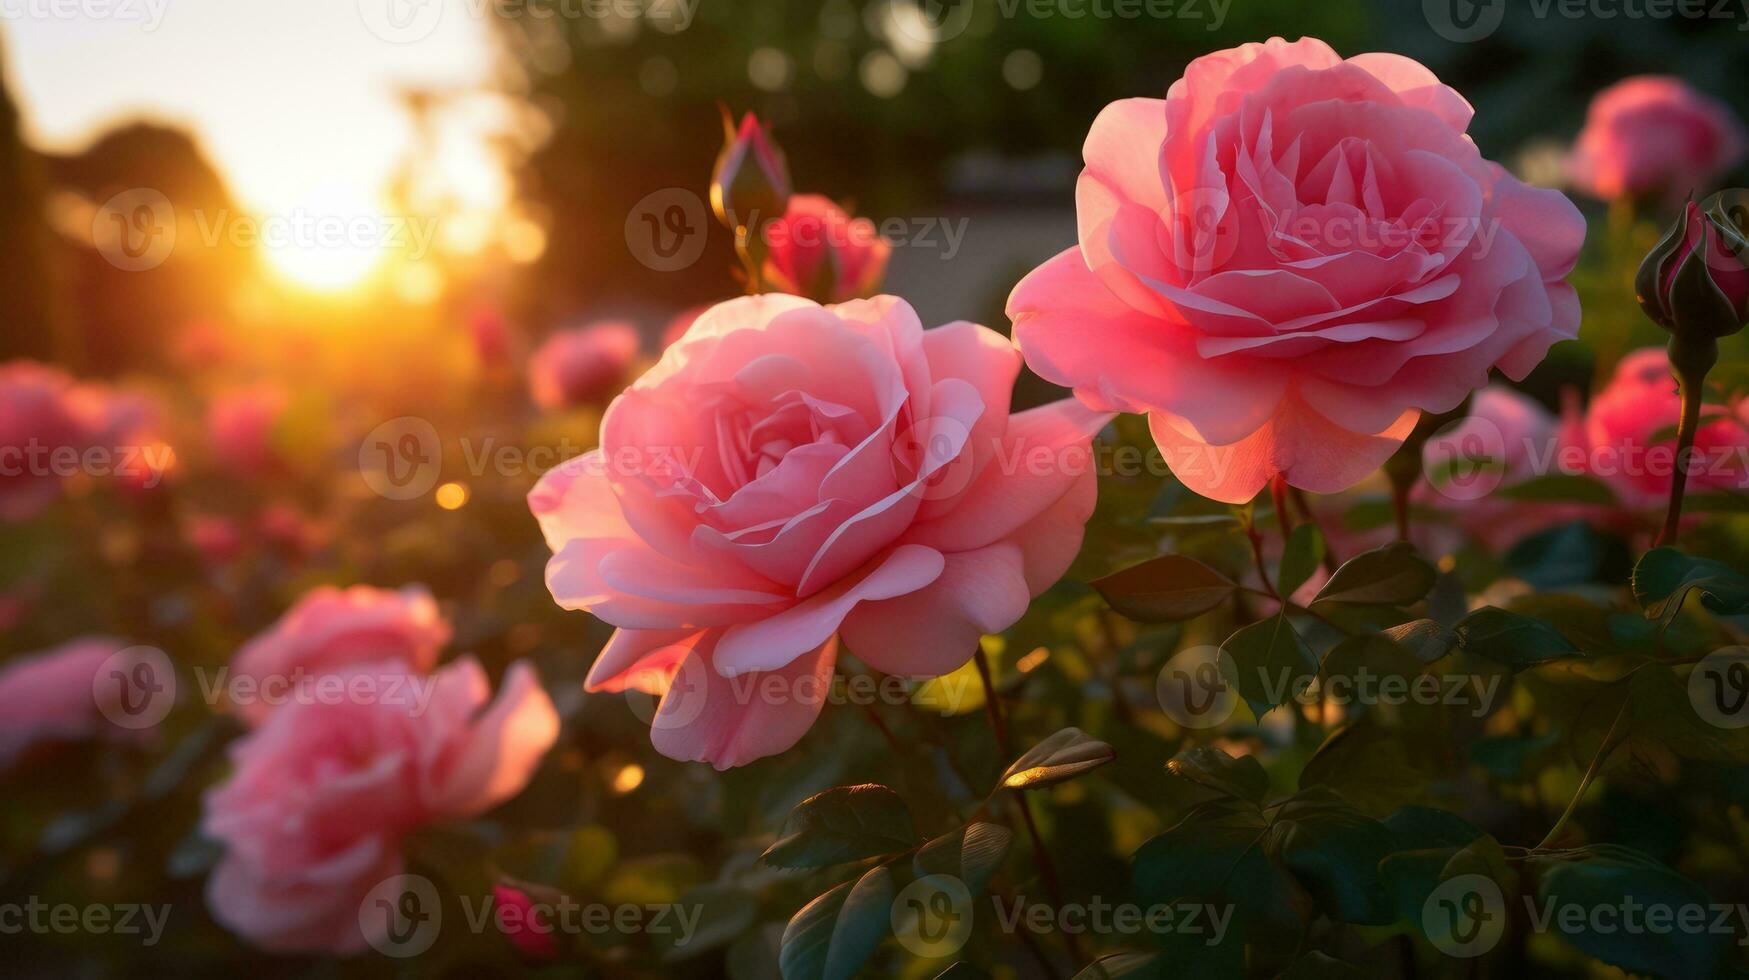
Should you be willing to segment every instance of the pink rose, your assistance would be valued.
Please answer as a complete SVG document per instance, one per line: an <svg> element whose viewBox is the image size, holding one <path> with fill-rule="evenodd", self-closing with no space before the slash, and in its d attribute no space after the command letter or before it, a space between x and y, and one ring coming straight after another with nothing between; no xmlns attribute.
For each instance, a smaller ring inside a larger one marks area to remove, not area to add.
<svg viewBox="0 0 1749 980"><path fill-rule="evenodd" d="M285 390L271 383L261 383L228 390L215 397L209 404L206 419L207 433L212 452L221 465L235 474L246 477L259 476L278 468L282 462L275 444L276 429L289 404L289 397Z"/></svg>
<svg viewBox="0 0 1749 980"><path fill-rule="evenodd" d="M122 739L137 737L135 732L108 722L97 699L96 673L111 656L126 648L124 642L102 637L86 637L43 652L15 658L0 666L0 771L7 769L30 748L41 743L84 740L104 735Z"/></svg>
<svg viewBox="0 0 1749 980"><path fill-rule="evenodd" d="M1624 508L1633 512L1654 511L1665 506L1676 467L1675 439L1665 432L1673 433L1681 412L1680 396L1664 348L1645 348L1622 359L1610 383L1593 398L1581 424L1567 427L1581 451L1582 469L1611 486ZM1712 404L1704 407L1688 483L1691 494L1712 491L1741 492L1749 489L1749 403L1728 408Z"/></svg>
<svg viewBox="0 0 1749 980"><path fill-rule="evenodd" d="M868 218L852 218L824 195L792 195L782 217L763 227L762 233L770 250L764 269L765 286L773 290L808 297L820 302L835 302L868 297L878 292L892 248Z"/></svg>
<svg viewBox="0 0 1749 980"><path fill-rule="evenodd" d="M1304 490L1335 493L1367 477L1398 448L1422 412L1449 412L1498 367L1516 380L1537 364L1554 341L1575 336L1580 319L1576 293L1562 280L1577 258L1586 226L1574 206L1557 192L1529 188L1480 154L1464 133L1472 112L1463 98L1409 58L1368 53L1343 61L1322 41L1275 39L1197 58L1163 100L1139 98L1113 103L1093 123L1077 193L1080 247L1058 255L1020 282L1008 305L1028 365L1096 409L1149 412L1152 433L1176 475L1194 491L1229 503L1248 500L1277 474Z"/></svg>
<svg viewBox="0 0 1749 980"><path fill-rule="evenodd" d="M362 950L368 940L361 927L360 905L375 886L402 871L401 841L409 832L433 822L478 816L520 792L556 738L560 720L531 667L517 662L506 672L499 697L490 703L490 683L478 663L468 657L427 678L407 678L391 665L351 669L339 675L344 680L428 685L429 702L421 710L404 699L354 699L290 703L229 749L234 774L204 797L203 832L226 845L226 855L207 883L207 901L215 919L265 950L348 954Z"/></svg>
<svg viewBox="0 0 1749 980"><path fill-rule="evenodd" d="M1514 500L1499 495L1499 490L1558 472L1560 444L1559 425L1555 416L1534 399L1506 386L1494 385L1475 393L1468 418L1437 433L1423 448L1424 481L1413 490L1414 501L1448 513L1458 529L1493 551L1500 551L1533 534L1579 516L1573 507ZM1428 554L1446 554L1458 544L1427 526L1429 542L1416 541Z"/></svg>
<svg viewBox="0 0 1749 980"><path fill-rule="evenodd" d="M77 469L83 453L96 440L102 419L102 403L93 390L79 385L61 370L21 359L0 365L0 521L22 521L38 515L59 497L64 477ZM74 454L69 467L67 454Z"/></svg>
<svg viewBox="0 0 1749 980"><path fill-rule="evenodd" d="M1068 400L1010 416L1009 398L1021 361L1011 344L989 329L964 322L924 331L909 304L888 296L825 307L780 293L727 301L702 315L682 340L610 406L602 423L600 448L548 473L528 497L553 552L546 583L560 606L587 610L618 628L588 675L589 690L662 693L651 736L658 750L673 758L734 766L786 750L812 725L833 675L837 637L877 671L910 678L945 674L968 660L981 635L1006 629L1069 567L1097 492L1088 441L1106 419Z"/></svg>
<svg viewBox="0 0 1749 980"><path fill-rule="evenodd" d="M604 400L617 393L640 350L641 340L635 327L625 322L609 321L553 333L534 354L529 365L530 388L536 403L546 410L556 410Z"/></svg>
<svg viewBox="0 0 1749 980"><path fill-rule="evenodd" d="M1625 79L1596 94L1570 160L1570 175L1574 184L1591 195L1608 200L1625 196L1656 195L1670 201L1699 190L1743 157L1745 142L1742 126L1727 106L1697 91L1676 77L1647 75Z"/></svg>
<svg viewBox="0 0 1749 980"><path fill-rule="evenodd" d="M453 634L449 623L443 618L433 597L422 587L408 587L397 592L356 585L344 590L324 586L305 595L269 630L251 640L238 651L231 666L232 678L249 678L263 696L238 705L240 715L257 726L273 712L274 702L291 700L283 695L305 681L361 664L394 662L415 673L429 672Z"/></svg>

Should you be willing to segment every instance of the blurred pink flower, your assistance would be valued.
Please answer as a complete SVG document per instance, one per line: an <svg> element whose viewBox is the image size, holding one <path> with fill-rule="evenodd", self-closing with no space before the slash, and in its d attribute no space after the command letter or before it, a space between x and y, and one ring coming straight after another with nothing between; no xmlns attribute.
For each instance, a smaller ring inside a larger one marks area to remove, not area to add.
<svg viewBox="0 0 1749 980"><path fill-rule="evenodd" d="M428 591L417 585L394 591L362 586L346 588L322 587L305 594L273 627L246 643L232 659L232 678L249 678L265 696L271 687L281 689L357 665L393 662L414 673L428 672L436 663L441 650L452 638L452 629ZM264 696L236 705L240 715L253 725L260 725L276 708Z"/></svg>
<svg viewBox="0 0 1749 980"><path fill-rule="evenodd" d="M1175 475L1197 493L1231 503L1246 501L1278 474L1301 489L1330 494L1354 485L1377 469L1409 435L1420 412L1449 412L1499 368L1516 380L1540 362L1553 342L1576 335L1580 311L1575 291L1562 281L1577 260L1586 224L1564 195L1527 186L1481 155L1465 133L1473 112L1466 101L1417 62L1392 54L1363 54L1344 61L1322 41L1274 39L1197 58L1163 99L1133 98L1109 105L1091 127L1077 197L1081 244L1049 261L1018 285L1008 303L1015 336L1033 369L1097 409L1149 413L1152 432Z"/></svg>
<svg viewBox="0 0 1749 980"><path fill-rule="evenodd" d="M763 227L762 233L770 250L763 272L766 288L829 303L868 297L878 292L892 248L868 218L852 218L825 196L806 194L791 197L783 217Z"/></svg>
<svg viewBox="0 0 1749 980"><path fill-rule="evenodd" d="M586 610L619 628L588 674L589 690L662 693L651 736L662 754L727 768L786 750L812 726L832 680L838 637L864 662L885 674L934 677L966 663L983 634L1007 629L1065 571L1078 550L1097 492L1089 437L1107 419L1068 400L1012 415L1008 404L1021 359L1009 342L988 328L964 322L924 331L909 304L890 296L824 307L791 295L767 294L718 304L609 407L602 424L600 448L548 472L528 498L553 551L546 582L561 607Z"/></svg>
<svg viewBox="0 0 1749 980"><path fill-rule="evenodd" d="M628 322L606 321L578 328L556 331L536 351L529 364L530 387L534 400L544 409L555 410L606 400L617 394L640 351L641 341L637 329Z"/></svg>
<svg viewBox="0 0 1749 980"><path fill-rule="evenodd" d="M337 676L383 684L398 680L428 685L429 702L420 710L399 701L356 699L290 703L231 747L232 776L205 796L202 832L225 845L227 852L206 885L209 909L218 921L263 949L279 952L356 953L368 943L359 907L374 887L402 871L401 840L411 831L433 822L478 816L520 792L556 738L560 720L531 667L521 662L511 665L495 702L484 670L467 657L428 677L407 678L394 664L349 669Z"/></svg>
<svg viewBox="0 0 1749 980"><path fill-rule="evenodd" d="M78 470L84 453L98 437L102 422L102 400L94 389L79 385L61 370L26 360L0 364L0 521L24 521L39 514L58 498L65 478Z"/></svg>
<svg viewBox="0 0 1749 980"><path fill-rule="evenodd" d="M184 522L184 534L189 545L209 564L224 564L236 558L243 550L245 542L242 528L235 519L222 515L193 515Z"/></svg>
<svg viewBox="0 0 1749 980"><path fill-rule="evenodd" d="M1574 445L1573 458L1581 470L1610 485L1624 509L1635 513L1659 510L1666 503L1676 465L1674 431L1681 414L1680 396L1664 348L1646 348L1630 354L1619 363L1611 382L1593 398L1581 422L1571 421L1564 427ZM1706 405L1695 441L1696 458L1689 475L1689 493L1712 491L1741 492L1749 490L1749 403L1729 407Z"/></svg>
<svg viewBox="0 0 1749 980"><path fill-rule="evenodd" d="M526 890L505 884L494 884L492 888L497 928L520 954L533 961L542 962L555 958L558 954L558 946L554 933L554 924L547 918L543 918Z"/></svg>
<svg viewBox="0 0 1749 980"><path fill-rule="evenodd" d="M106 660L127 646L123 642L105 637L85 637L43 652L17 657L0 666L0 771L9 767L25 752L39 743L83 740L106 735L123 740L137 738L137 732L107 722L96 694L95 676Z"/></svg>
<svg viewBox="0 0 1749 980"><path fill-rule="evenodd" d="M1514 500L1500 495L1499 491L1557 471L1560 433L1557 418L1533 398L1500 384L1476 392L1467 418L1431 437L1422 452L1425 478L1412 492L1413 501L1450 514L1456 528L1492 551L1500 551L1537 532L1580 516L1580 509L1567 505ZM1416 542L1429 554L1442 555L1454 550L1458 542L1437 530L1438 524L1423 522L1416 530L1426 529L1429 540Z"/></svg>
<svg viewBox="0 0 1749 980"><path fill-rule="evenodd" d="M687 309L676 315L665 325L661 338L661 346L664 351L679 341L686 333L699 316L710 308L710 304L702 304Z"/></svg>
<svg viewBox="0 0 1749 980"><path fill-rule="evenodd" d="M207 431L211 450L220 464L237 475L248 477L264 475L280 466L281 462L275 444L275 430L289 404L289 396L283 388L271 383L260 383L228 390L215 397L207 407Z"/></svg>
<svg viewBox="0 0 1749 980"><path fill-rule="evenodd" d="M1702 189L1742 157L1746 143L1743 127L1728 107L1675 77L1646 75L1625 79L1599 92L1594 98L1570 160L1570 176L1575 186L1605 201L1627 196L1653 195L1672 201Z"/></svg>
<svg viewBox="0 0 1749 980"><path fill-rule="evenodd" d="M512 339L510 327L504 316L495 310L484 308L475 311L467 317L468 330L476 355L483 364L490 366L502 364L509 358Z"/></svg>

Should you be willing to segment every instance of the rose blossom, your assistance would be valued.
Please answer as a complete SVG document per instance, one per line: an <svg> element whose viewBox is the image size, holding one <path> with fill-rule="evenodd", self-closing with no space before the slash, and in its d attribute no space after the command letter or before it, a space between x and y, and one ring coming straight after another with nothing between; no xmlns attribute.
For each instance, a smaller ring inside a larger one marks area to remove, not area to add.
<svg viewBox="0 0 1749 980"><path fill-rule="evenodd" d="M397 592L356 585L344 590L324 586L305 595L272 628L246 643L234 657L230 672L235 679L247 678L265 695L293 684L363 663L397 662L416 674L430 671L453 632L428 591L415 585ZM258 726L275 708L263 698L237 705L240 714L250 723Z"/></svg>
<svg viewBox="0 0 1749 980"><path fill-rule="evenodd" d="M74 465L95 439L101 425L102 405L93 390L79 385L61 370L33 362L21 360L0 364L0 521L23 521L39 514L59 497L68 454L75 454Z"/></svg>
<svg viewBox="0 0 1749 980"><path fill-rule="evenodd" d="M274 443L275 430L288 406L289 397L285 390L272 383L260 383L226 390L209 403L206 419L207 432L212 452L221 465L235 474L247 477L261 475L277 467L281 463Z"/></svg>
<svg viewBox="0 0 1749 980"><path fill-rule="evenodd" d="M227 847L207 886L208 905L215 919L265 950L346 953L360 952L368 940L361 929L360 904L377 884L403 871L401 841L407 833L432 822L478 816L520 792L557 736L560 720L531 668L520 662L509 667L495 702L484 670L468 657L427 678L410 678L392 664L353 668L336 675L339 679L430 684L432 698L424 711L410 710L405 702L370 698L290 703L229 749L233 775L205 795L202 831Z"/></svg>
<svg viewBox="0 0 1749 980"><path fill-rule="evenodd" d="M1557 192L1529 188L1480 154L1466 135L1471 106L1419 64L1394 54L1365 54L1343 61L1322 41L1277 39L1197 58L1164 99L1129 99L1109 105L1092 126L1077 194L1080 245L1050 260L1019 284L1008 303L1017 339L1033 369L1097 409L1148 412L1153 435L1177 476L1195 492L1230 503L1248 500L1277 474L1299 489L1335 493L1364 479L1397 449L1423 412L1449 412L1498 367L1515 380L1524 376L1557 340L1574 336L1580 319L1576 293L1562 280L1577 258L1586 225L1572 204Z"/></svg>
<svg viewBox="0 0 1749 980"><path fill-rule="evenodd" d="M670 319L664 327L661 337L661 347L665 350L680 340L687 332L698 317L710 308L710 304L701 304L684 310Z"/></svg>
<svg viewBox="0 0 1749 980"><path fill-rule="evenodd" d="M530 360L529 377L531 392L537 404L548 410L556 410L607 399L615 394L639 353L641 341L636 328L625 322L607 321L572 329L556 331L543 343Z"/></svg>
<svg viewBox="0 0 1749 980"><path fill-rule="evenodd" d="M135 732L108 723L96 696L95 677L105 661L125 647L125 643L105 637L86 637L43 652L15 658L0 666L0 771L9 767L30 748L40 743L89 739L106 733L121 739L135 737Z"/></svg>
<svg viewBox="0 0 1749 980"><path fill-rule="evenodd" d="M1558 418L1534 398L1502 385L1493 385L1475 393L1468 417L1436 434L1423 448L1424 479L1412 492L1412 500L1449 513L1458 529L1490 549L1498 552L1535 533L1578 516L1580 510L1571 506L1514 500L1500 495L1499 491L1554 472L1560 445ZM1429 543L1416 542L1427 554L1443 555L1455 549L1456 542L1436 531L1436 524L1428 529Z"/></svg>
<svg viewBox="0 0 1749 980"><path fill-rule="evenodd" d="M1646 75L1627 78L1595 95L1570 160L1570 176L1575 185L1597 198L1611 200L1625 196L1653 195L1677 199L1706 185L1742 157L1745 143L1743 128L1729 108L1674 77Z"/></svg>
<svg viewBox="0 0 1749 980"><path fill-rule="evenodd" d="M820 302L837 302L870 296L878 291L892 248L867 217L853 219L829 199L820 195L804 194L792 196L782 217L764 227L761 233L771 250L764 266L765 285L772 290L808 297Z"/></svg>
<svg viewBox="0 0 1749 980"><path fill-rule="evenodd" d="M1610 485L1624 509L1638 513L1665 506L1676 466L1675 439L1671 434L1655 439L1663 431L1673 432L1682 414L1680 397L1664 348L1644 348L1629 355L1618 364L1612 380L1593 398L1581 421L1572 420L1564 428L1574 449L1563 449L1583 470ZM1749 489L1749 403L1732 407L1705 405L1695 440L1696 457L1688 478L1691 491L1741 492Z"/></svg>
<svg viewBox="0 0 1749 980"><path fill-rule="evenodd" d="M599 449L549 472L528 497L553 552L546 583L560 606L587 610L618 628L588 675L589 690L663 693L653 724L652 742L669 757L727 768L786 750L811 727L831 681L839 636L863 662L887 674L917 678L945 674L968 660L982 634L1004 630L1066 569L1078 549L1096 492L1089 440L1104 418L1068 400L1010 415L1009 398L1021 361L1010 343L989 329L964 322L924 331L907 303L887 296L824 307L798 297L770 294L731 300L707 311L657 365L615 400L603 419Z"/></svg>

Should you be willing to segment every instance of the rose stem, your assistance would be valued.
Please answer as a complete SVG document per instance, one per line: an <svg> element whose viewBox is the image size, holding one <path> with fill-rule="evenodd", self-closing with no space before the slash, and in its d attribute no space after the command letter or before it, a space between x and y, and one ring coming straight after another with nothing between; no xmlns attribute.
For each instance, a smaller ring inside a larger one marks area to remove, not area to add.
<svg viewBox="0 0 1749 980"><path fill-rule="evenodd" d="M1617 732L1631 705L1631 699L1625 699L1578 788L1561 815L1546 836L1533 850L1540 851L1547 849L1556 841L1567 823L1577 810L1592 783L1600 772L1605 761L1625 739L1625 735L1618 739Z"/></svg>
<svg viewBox="0 0 1749 980"><path fill-rule="evenodd" d="M1027 791L1017 790L1011 795L1019 811L1031 842L1036 865L1054 906L1060 910L1066 907L1060 882L1053 862L1046 848L1031 811ZM1000 751L1004 758L1013 759L1012 746L987 657L980 644L973 656L985 691L987 715ZM1079 964L1081 956L1075 934L1065 932L1064 937L1072 958Z"/></svg>
<svg viewBox="0 0 1749 980"><path fill-rule="evenodd" d="M1657 542L1657 546L1673 546L1677 538L1690 464L1689 458L1696 438L1703 395L1701 385L1679 375L1678 379L1682 405L1677 438L1676 460L1665 523Z"/></svg>

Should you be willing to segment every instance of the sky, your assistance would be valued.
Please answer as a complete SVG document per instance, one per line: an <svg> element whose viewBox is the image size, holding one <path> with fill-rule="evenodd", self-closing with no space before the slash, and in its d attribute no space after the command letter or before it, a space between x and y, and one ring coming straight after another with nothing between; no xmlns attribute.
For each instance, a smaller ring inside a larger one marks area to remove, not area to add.
<svg viewBox="0 0 1749 980"><path fill-rule="evenodd" d="M244 207L269 214L310 207L328 211L376 206L398 161L406 152L414 134L396 93L407 86L463 87L479 83L490 73L492 54L488 25L474 13L484 6L471 0L0 0L0 41L29 142L47 151L81 149L109 124L141 115L190 128Z"/></svg>

